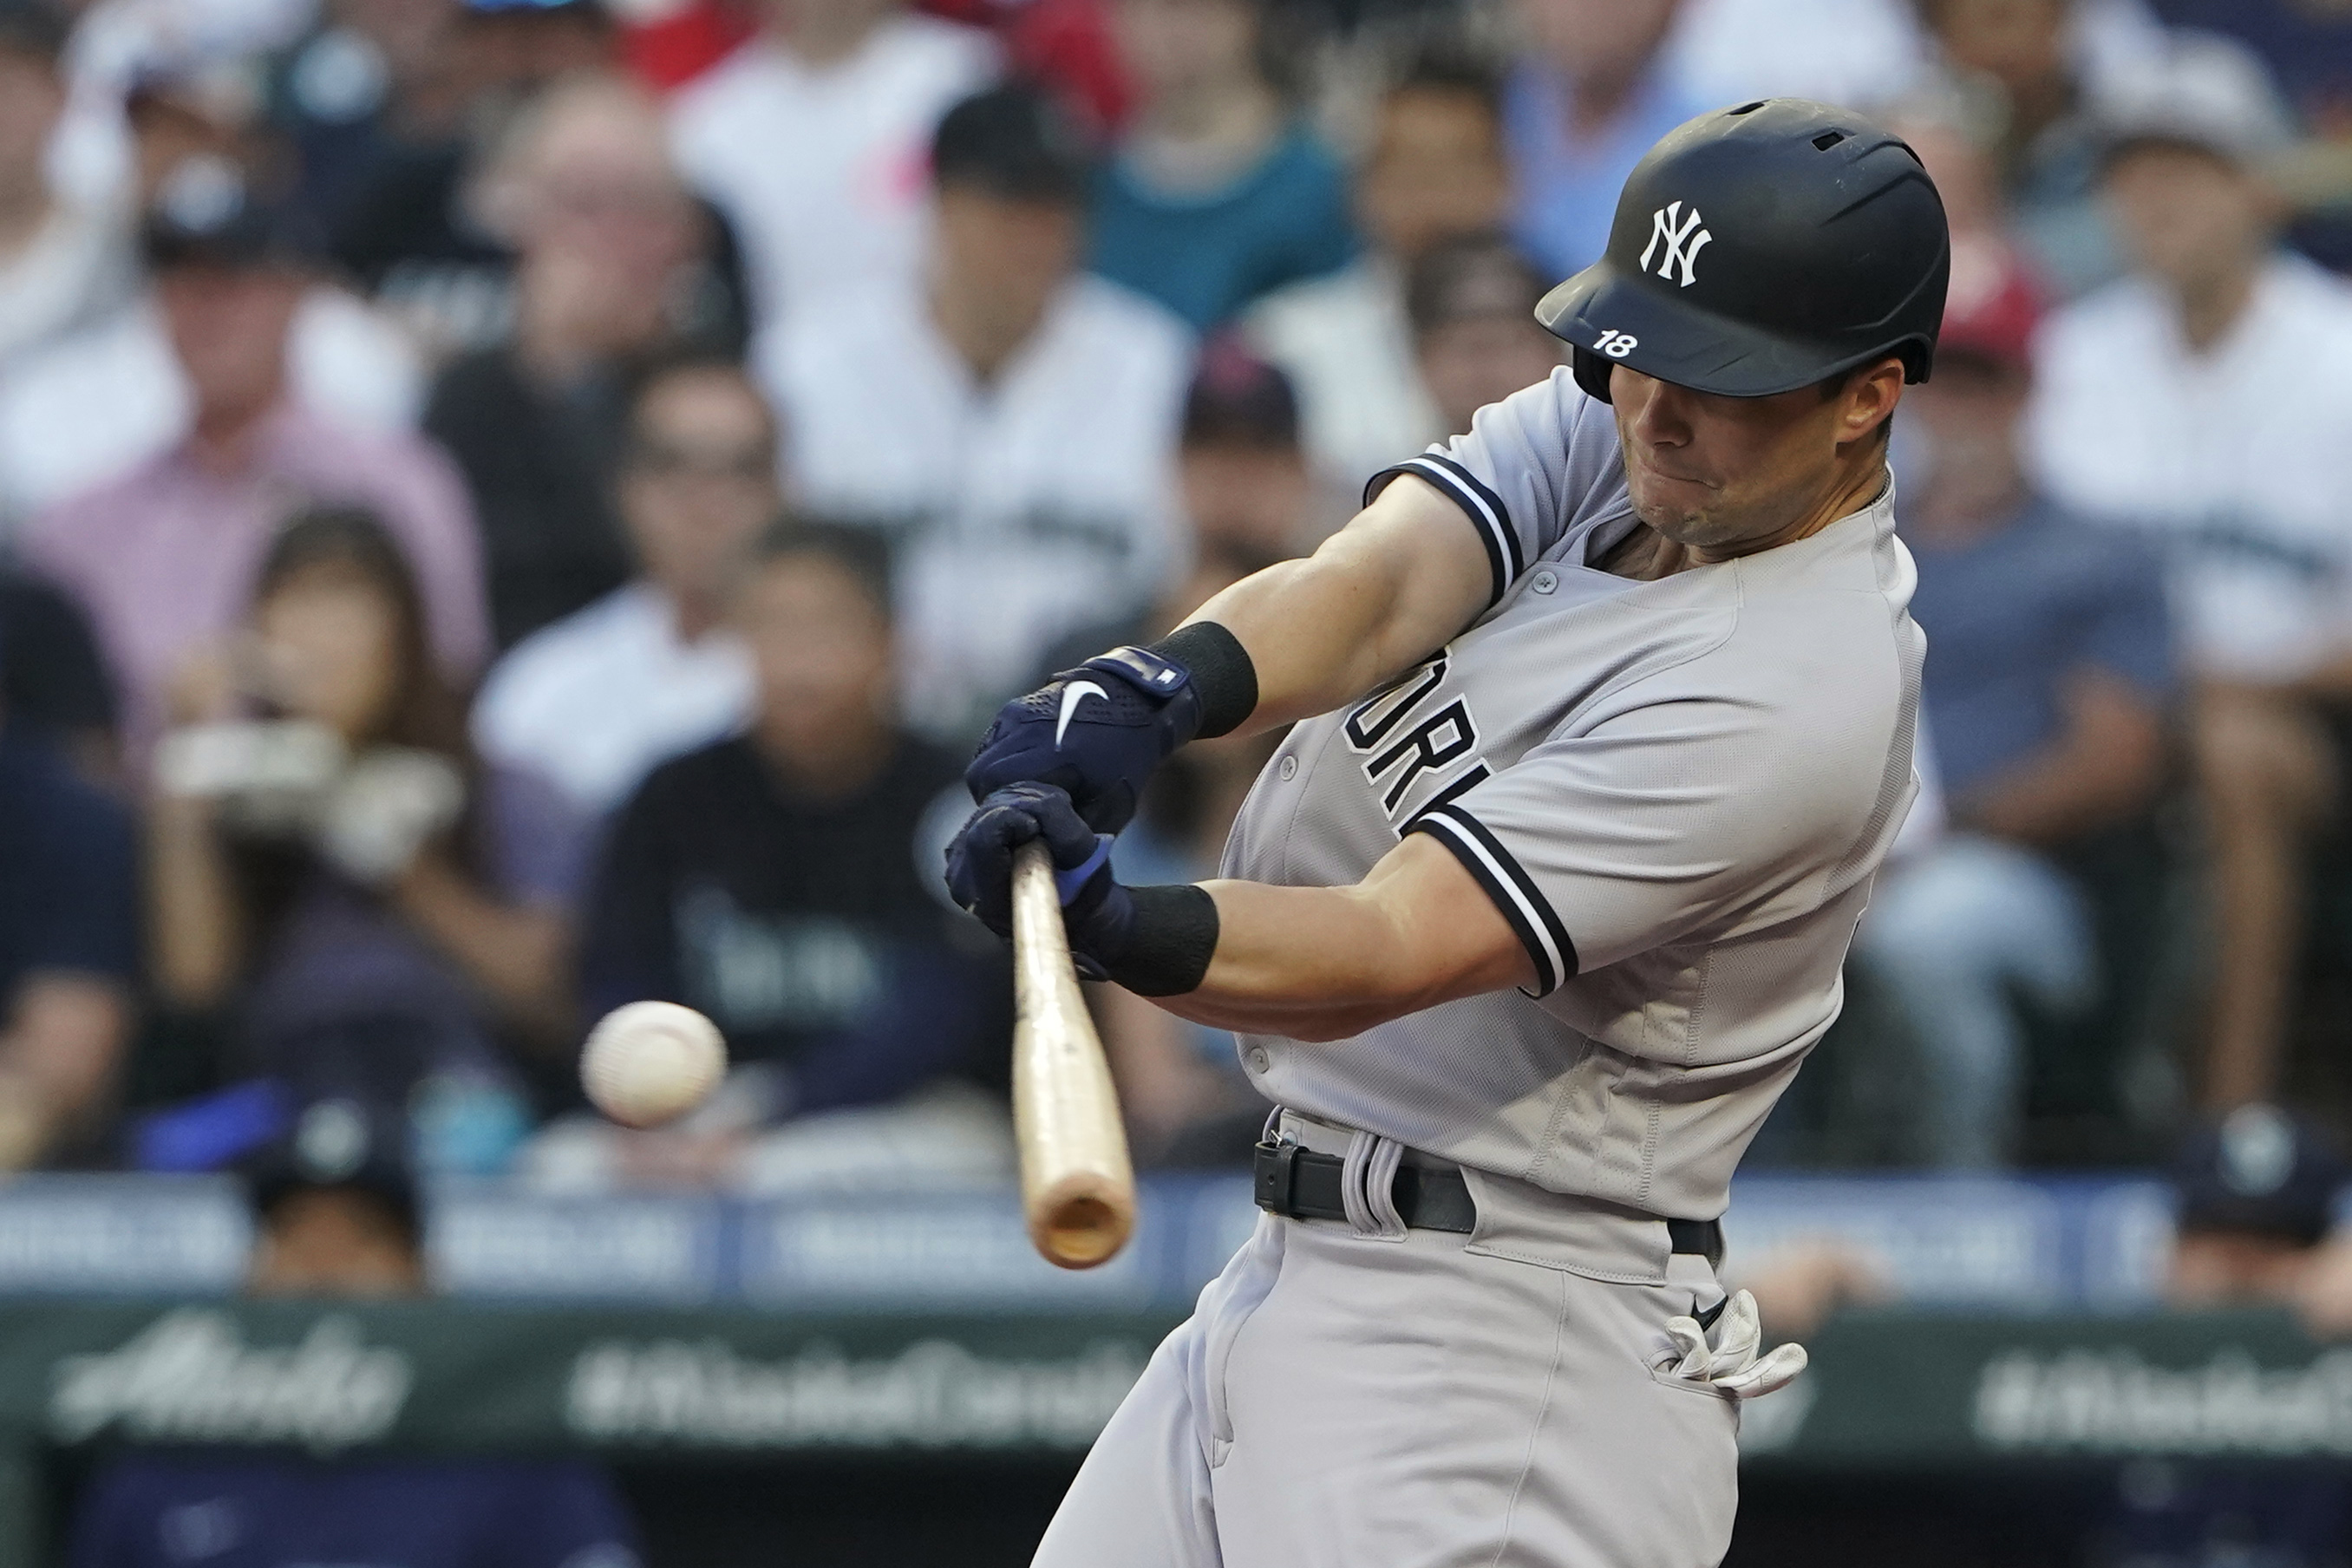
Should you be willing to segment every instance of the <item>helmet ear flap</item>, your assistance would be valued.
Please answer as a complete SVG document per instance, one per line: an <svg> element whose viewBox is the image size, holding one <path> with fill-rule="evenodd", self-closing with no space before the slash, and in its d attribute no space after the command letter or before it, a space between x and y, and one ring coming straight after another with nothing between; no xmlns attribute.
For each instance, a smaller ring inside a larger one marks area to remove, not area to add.
<svg viewBox="0 0 2352 1568"><path fill-rule="evenodd" d="M1571 365L1573 377L1580 387L1594 399L1604 404L1611 403L1610 386L1612 362L1582 347L1571 345Z"/></svg>

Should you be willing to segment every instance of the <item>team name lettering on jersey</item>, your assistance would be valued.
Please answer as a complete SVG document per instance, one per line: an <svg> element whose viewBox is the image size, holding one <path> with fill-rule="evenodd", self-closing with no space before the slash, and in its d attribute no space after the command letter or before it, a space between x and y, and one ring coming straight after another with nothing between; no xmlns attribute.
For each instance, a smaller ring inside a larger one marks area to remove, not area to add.
<svg viewBox="0 0 2352 1568"><path fill-rule="evenodd" d="M1401 826L1401 806L1417 780L1470 759L1470 764L1418 809L1423 810L1454 798L1489 775L1485 763L1476 760L1478 731L1465 699L1434 701L1448 669L1447 657L1441 652L1349 712L1343 729L1351 750L1360 755L1367 783L1381 793L1383 812L1393 826Z"/></svg>

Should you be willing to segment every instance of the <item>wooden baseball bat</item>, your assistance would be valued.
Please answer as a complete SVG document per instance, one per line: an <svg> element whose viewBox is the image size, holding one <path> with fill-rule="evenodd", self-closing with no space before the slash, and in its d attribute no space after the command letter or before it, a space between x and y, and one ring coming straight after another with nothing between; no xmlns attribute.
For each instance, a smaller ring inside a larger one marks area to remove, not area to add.
<svg viewBox="0 0 2352 1568"><path fill-rule="evenodd" d="M1016 988L1016 1021L1013 1043L1013 1103L1024 1215L1034 1246L1050 1263L1072 1269L1096 1267L1118 1254L1132 1231L1136 1203L1132 1168L1117 1097L1100 1043L1076 981L1049 855L1044 844L1031 841L1014 853L1012 895Z"/></svg>

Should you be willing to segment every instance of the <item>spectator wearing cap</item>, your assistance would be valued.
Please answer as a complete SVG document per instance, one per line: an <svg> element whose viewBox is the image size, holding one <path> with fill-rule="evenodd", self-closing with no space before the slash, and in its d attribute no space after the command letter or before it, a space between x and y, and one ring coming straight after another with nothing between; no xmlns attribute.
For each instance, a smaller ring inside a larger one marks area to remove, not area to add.
<svg viewBox="0 0 2352 1568"><path fill-rule="evenodd" d="M232 1551L237 1563L399 1563L410 1568L463 1568L483 1563L533 1568L637 1568L637 1534L627 1506L603 1468L582 1460L281 1456L182 1450L126 1453L101 1462L86 1485L71 1533L70 1559L77 1568L172 1568ZM350 1101L327 1100L305 1107L286 1136L252 1160L247 1186L255 1231L245 1290L257 1300L320 1304L409 1300L427 1294L427 1275L416 1185L400 1152L402 1132Z"/></svg>
<svg viewBox="0 0 2352 1568"><path fill-rule="evenodd" d="M790 471L803 502L823 514L868 520L897 533L907 700L911 719L928 733L960 736L1024 679L1055 637L1116 607L1149 601L1181 550L1172 457L1192 350L1182 323L1129 289L1078 271L1087 168L1083 149L1050 102L1031 89L1008 87L965 100L942 121L933 153L934 221L924 285L912 290L885 281L827 310L795 313L755 354L758 374L782 413Z"/></svg>
<svg viewBox="0 0 2352 1568"><path fill-rule="evenodd" d="M68 34L64 18L42 0L0 0L0 378L12 362L41 343L92 321L127 297L132 286L128 255L114 224L101 212L55 195L44 159L66 107L67 89L60 59Z"/></svg>
<svg viewBox="0 0 2352 1568"><path fill-rule="evenodd" d="M998 49L986 33L913 13L896 0L756 0L762 28L751 40L677 95L670 112L677 156L689 181L720 209L740 237L756 325L772 329L796 314L822 314L842 294L876 283L918 284L926 249L925 154L940 117L956 102L988 84L998 73Z"/></svg>
<svg viewBox="0 0 2352 1568"><path fill-rule="evenodd" d="M363 432L317 415L289 391L288 338L312 275L298 237L228 166L195 162L182 167L147 222L144 243L161 316L194 402L189 434L168 450L34 519L22 540L26 557L77 596L89 615L122 694L126 762L140 778L165 713L167 690L185 660L226 637L236 624L257 568L281 521L303 500L356 502L379 512L420 581L432 653L447 679L468 687L487 651L478 539L461 480L438 452L411 437Z"/></svg>
<svg viewBox="0 0 2352 1568"><path fill-rule="evenodd" d="M2321 1244L2334 1227L2336 1202L2351 1173L2331 1140L2307 1121L2268 1104L2251 1104L2193 1133L2184 1142L2175 1162L2176 1237L2166 1285L2166 1296L2175 1306L2209 1307L2253 1303L2307 1304Z"/></svg>
<svg viewBox="0 0 2352 1568"><path fill-rule="evenodd" d="M1507 81L1503 119L1512 174L1511 232L1549 283L1570 275L1599 258L1605 246L1620 189L1636 162L1668 131L1720 104L1701 99L1681 79L1664 50L1679 0L1518 0L1517 14L1528 47Z"/></svg>
<svg viewBox="0 0 2352 1568"><path fill-rule="evenodd" d="M623 440L626 386L637 364L676 345L679 333L669 309L700 255L700 216L670 162L657 105L640 88L615 77L579 77L553 88L524 111L505 140L481 190L483 210L516 247L513 331L504 342L454 361L438 378L423 424L465 472L481 527L493 636L501 649L613 591L629 576L628 549L611 494Z"/></svg>
<svg viewBox="0 0 2352 1568"><path fill-rule="evenodd" d="M148 289L105 289L96 313L17 356L0 355L0 522L16 521L121 474L181 439L194 421L196 390L175 356L167 322ZM320 232L265 192L278 239L302 260L305 281L286 335L286 380L289 397L335 421L371 430L406 431L423 405L425 378L414 346L394 324L342 286L320 262ZM142 214L166 205L200 218L255 169L275 165L277 151L256 128L251 93L235 67L150 68L131 82L127 107L134 165L127 211ZM140 263L138 224L125 222L110 200L101 222L120 275L129 280Z"/></svg>
<svg viewBox="0 0 2352 1568"><path fill-rule="evenodd" d="M2277 247L2281 206L2263 171L2287 133L2263 85L2213 58L2189 55L2141 98L2116 105L2105 127L2104 192L2132 258L2132 275L2058 313L2043 331L2029 437L2032 472L2053 498L2084 514L2137 526L2166 552L2193 697L2188 715L2208 845L2215 942L2202 1094L2219 1110L2273 1092L2303 936L2305 862L2313 847L2336 829L2346 796L2339 721L2352 690L2352 288Z"/></svg>
<svg viewBox="0 0 2352 1568"><path fill-rule="evenodd" d="M95 1152L104 1129L104 1112L131 1020L131 998L139 976L135 838L131 823L118 801L77 774L58 748L0 700L0 885L8 890L0 903L0 1173ZM16 654L22 600L0 601L0 649Z"/></svg>
<svg viewBox="0 0 2352 1568"><path fill-rule="evenodd" d="M2160 563L2141 535L2081 521L2035 491L2021 471L2018 426L2032 387L2030 345L2039 310L2032 284L2008 254L1975 245L1958 252L1933 381L1917 390L1905 475L1904 531L1919 574L1912 611L1936 648L1922 680L1923 727L1933 738L1950 831L1883 876L1857 942L1863 962L1889 983L1925 1060L1916 1157L1931 1166L1991 1168L2013 1159L2023 1107L2025 1035L2013 996L2061 1019L2079 1015L2099 995L2101 979L2088 898L2063 864L2070 847L2143 816L2164 779L2166 723L2176 681Z"/></svg>
<svg viewBox="0 0 2352 1568"><path fill-rule="evenodd" d="M1476 411L1548 376L1564 363L1561 344L1535 321L1533 310L1547 289L1542 277L1507 237L1491 232L1444 241L1423 256L1408 279L1406 302L1418 372L1441 420L1440 437L1467 433Z"/></svg>
<svg viewBox="0 0 2352 1568"><path fill-rule="evenodd" d="M1100 274L1154 299L1203 333L1225 322L1255 300L1286 284L1334 272L1348 262L1355 250L1344 174L1337 156L1297 112L1271 72L1284 64L1271 29L1274 8L1268 0L1109 0L1112 37L1135 96L1129 118L1096 182L1089 263Z"/></svg>
<svg viewBox="0 0 2352 1568"><path fill-rule="evenodd" d="M1002 1106L972 1094L936 1093L941 1079L1003 1058L1010 994L1002 948L938 894L943 842L967 807L958 754L908 735L896 715L887 553L871 531L802 521L772 529L737 572L730 618L751 655L757 694L746 731L664 763L636 790L608 834L579 965L586 1014L650 997L688 1004L709 1016L726 1035L737 1072L702 1113L665 1134L627 1137L598 1120L551 1130L529 1163L550 1183L625 1175L724 1184L835 1185L1004 1173L1009 1152Z"/></svg>
<svg viewBox="0 0 2352 1568"><path fill-rule="evenodd" d="M1370 156L1355 175L1353 206L1368 247L1342 270L1276 291L1249 310L1241 325L1253 348L1283 369L1297 389L1307 447L1324 476L1352 495L1371 474L1445 434L1416 365L1405 305L1405 278L1422 256L1446 238L1490 230L1504 219L1508 192L1496 84L1490 74L1465 60L1433 53L1417 60L1379 102Z"/></svg>
<svg viewBox="0 0 2352 1568"><path fill-rule="evenodd" d="M634 579L594 604L527 638L494 667L474 708L473 734L487 758L534 769L561 784L577 805L599 818L618 808L656 763L720 739L740 726L751 708L751 670L726 615L733 581L752 542L781 512L774 424L764 399L738 366L721 360L682 358L651 369L636 384L621 458L617 499L639 568Z"/></svg>

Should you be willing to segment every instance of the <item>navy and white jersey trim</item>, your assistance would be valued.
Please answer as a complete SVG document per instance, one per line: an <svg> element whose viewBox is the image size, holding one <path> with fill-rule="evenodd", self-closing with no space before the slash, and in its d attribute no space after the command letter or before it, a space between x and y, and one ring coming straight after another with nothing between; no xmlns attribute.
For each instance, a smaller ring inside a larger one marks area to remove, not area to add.
<svg viewBox="0 0 2352 1568"><path fill-rule="evenodd" d="M1572 942L1542 891L1495 836L1456 800L1445 800L1417 816L1405 831L1428 833L1448 847L1483 887L1526 947L1537 969L1537 984L1528 994L1543 997L1578 973L1578 957Z"/></svg>
<svg viewBox="0 0 2352 1568"><path fill-rule="evenodd" d="M1502 499L1462 464L1446 455L1431 452L1402 461L1373 476L1365 488L1367 505L1394 476L1410 473L1438 488L1462 509L1478 532L1489 561L1494 581L1488 605L1498 603L1525 569L1524 552Z"/></svg>

